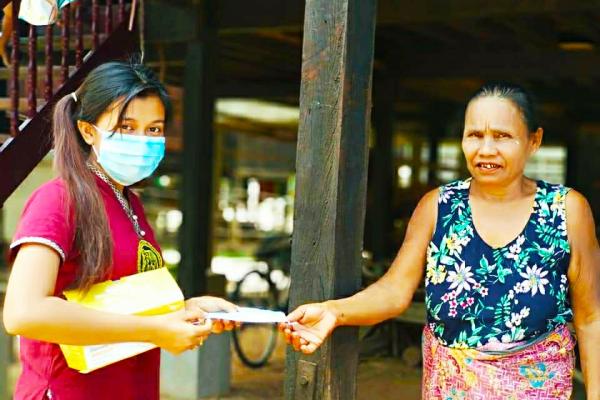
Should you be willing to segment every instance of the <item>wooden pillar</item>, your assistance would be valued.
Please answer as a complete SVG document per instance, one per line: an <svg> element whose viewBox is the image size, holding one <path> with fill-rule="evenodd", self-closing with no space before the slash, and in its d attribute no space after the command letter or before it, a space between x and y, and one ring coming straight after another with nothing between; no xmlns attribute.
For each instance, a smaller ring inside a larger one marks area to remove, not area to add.
<svg viewBox="0 0 600 400"><path fill-rule="evenodd" d="M215 0L207 0L202 3L199 19L199 33L197 38L188 42L184 80L184 114L183 129L184 143L182 155L182 173L183 181L180 204L183 215L183 221L180 233L180 248L182 256L178 276L180 285L186 297L195 296L206 293L206 273L212 257L213 169L214 148L213 126L215 99L215 71L214 67L216 34Z"/></svg>
<svg viewBox="0 0 600 400"><path fill-rule="evenodd" d="M214 189L214 133L213 126L215 102L215 67L217 28L216 8L217 0L203 0L198 6L197 27L185 27L198 34L188 42L184 76L183 123L182 179L180 207L183 214L183 221L180 231L180 251L182 256L178 273L179 284L187 298L208 293L207 275L212 257L212 232ZM195 400L199 398L222 396L230 390L230 333L211 336L200 348L177 357L163 352L161 372L161 392L168 397L183 400Z"/></svg>
<svg viewBox="0 0 600 400"><path fill-rule="evenodd" d="M393 228L393 217L392 213L393 191L396 180L393 161L394 104L394 96L393 83L385 79L374 84L374 94L373 121L375 133L373 146L370 159L369 192L369 203L367 209L365 247L371 251L375 262L384 259L389 255L390 238Z"/></svg>
<svg viewBox="0 0 600 400"><path fill-rule="evenodd" d="M439 161L438 163L439 140L442 135L444 127L442 121L438 120L436 115L429 113L430 122L427 128L428 146L428 163L427 184L431 187L436 186L438 183Z"/></svg>
<svg viewBox="0 0 600 400"><path fill-rule="evenodd" d="M307 0L305 14L299 134L297 147L295 217L292 251L292 283L290 297L291 307L304 303L348 296L358 291L361 275L360 257L363 236L368 156L367 135L370 119L370 99L376 6L376 0ZM358 356L357 328L339 328L315 354L307 356L289 352L287 360L286 399L354 399L356 394L356 376Z"/></svg>
<svg viewBox="0 0 600 400"><path fill-rule="evenodd" d="M565 184L570 187L577 187L578 182L577 181L577 161L578 157L577 155L578 151L577 144L575 140L571 140L566 143L567 156L566 165Z"/></svg>
<svg viewBox="0 0 600 400"><path fill-rule="evenodd" d="M452 104L441 102L435 102L427 106L428 124L427 128L428 148L428 165L427 184L431 187L437 186L440 183L437 175L439 171L439 166L438 153L440 141L445 135L447 129L455 109Z"/></svg>
<svg viewBox="0 0 600 400"><path fill-rule="evenodd" d="M579 149L581 132L579 127L577 124L573 124L570 129L565 127L562 133L565 140L567 156L566 161L566 165L565 184L570 187L573 187L580 190L578 187L580 179L578 173L578 166L580 158Z"/></svg>

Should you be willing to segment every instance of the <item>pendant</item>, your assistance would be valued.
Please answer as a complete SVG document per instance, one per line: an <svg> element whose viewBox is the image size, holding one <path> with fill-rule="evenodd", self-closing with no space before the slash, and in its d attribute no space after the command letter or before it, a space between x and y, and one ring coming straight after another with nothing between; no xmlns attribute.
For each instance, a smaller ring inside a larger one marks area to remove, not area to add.
<svg viewBox="0 0 600 400"><path fill-rule="evenodd" d="M145 272L157 269L163 267L164 263L162 258L159 252L148 242L144 240L140 240L139 242L137 254L137 265L138 273Z"/></svg>

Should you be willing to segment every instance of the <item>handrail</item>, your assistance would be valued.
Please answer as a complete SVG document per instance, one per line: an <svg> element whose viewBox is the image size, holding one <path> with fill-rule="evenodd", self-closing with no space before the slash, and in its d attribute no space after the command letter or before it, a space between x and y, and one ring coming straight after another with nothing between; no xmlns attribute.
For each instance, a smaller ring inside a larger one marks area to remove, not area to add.
<svg viewBox="0 0 600 400"><path fill-rule="evenodd" d="M106 61L127 57L138 48L136 32L129 29L129 20L125 16L125 0L120 0L113 6L113 0L103 0L104 13L100 14L100 5L98 0L88 0L92 6L91 15L92 19L88 31L92 36L92 51L84 57L84 45L83 0L76 5L72 4L65 6L62 10L63 22L61 31L62 45L60 67L52 64L54 45L53 29L51 25L46 27L44 37L45 71L43 96L45 104L38 110L37 79L37 32L35 27L29 29L27 51L27 71L26 80L27 116L30 120L19 129L19 105L21 101L19 94L19 70L23 68L18 64L20 39L16 34L19 0L13 0L13 45L9 80L10 94L11 138L0 147L0 170L2 174L0 181L0 208L10 195L49 151L51 147L51 122L53 104L65 95L77 89L85 77L93 68ZM60 87L54 92L53 72L56 66L60 68ZM74 25L75 47L70 46L71 38L71 25ZM74 65L69 65L74 51L75 72L68 74ZM5 6L11 1L0 0L0 8ZM105 29L101 35L98 29L102 21ZM115 9L118 13L116 21L112 21ZM73 19L70 12L74 10Z"/></svg>

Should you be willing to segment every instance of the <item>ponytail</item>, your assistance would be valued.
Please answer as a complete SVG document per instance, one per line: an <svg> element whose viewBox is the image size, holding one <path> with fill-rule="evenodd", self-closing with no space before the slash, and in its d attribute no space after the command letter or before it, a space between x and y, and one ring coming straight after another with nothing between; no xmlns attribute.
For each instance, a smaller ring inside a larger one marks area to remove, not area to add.
<svg viewBox="0 0 600 400"><path fill-rule="evenodd" d="M54 109L53 128L55 156L54 163L55 169L66 185L69 197L68 212L74 214L75 244L79 257L79 269L73 286L85 290L95 283L108 278L112 262L112 247L111 236L103 202L97 187L93 173L88 169L86 164L91 147L84 141L77 128L74 112L77 105L74 96L67 95L57 102Z"/></svg>

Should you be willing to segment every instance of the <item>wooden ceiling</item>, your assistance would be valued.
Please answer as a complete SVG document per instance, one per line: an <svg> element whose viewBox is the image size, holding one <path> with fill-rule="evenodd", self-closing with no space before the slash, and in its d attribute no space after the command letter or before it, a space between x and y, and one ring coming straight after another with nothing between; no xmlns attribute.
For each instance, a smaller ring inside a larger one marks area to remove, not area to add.
<svg viewBox="0 0 600 400"><path fill-rule="evenodd" d="M416 117L431 110L430 104L445 103L460 105L483 82L489 80L508 80L520 83L531 89L540 101L544 115L549 120L567 120L575 123L600 121L600 0L418 0L380 0L375 46L375 88L380 81L395 88L398 114ZM218 22L217 89L220 97L257 97L297 103L302 56L302 29L304 0L219 0ZM150 0L147 9L148 52L150 61L159 68L167 81L174 84L182 84L186 41L195 34L194 22L197 14L192 1L176 0ZM569 46L582 48L568 50Z"/></svg>

